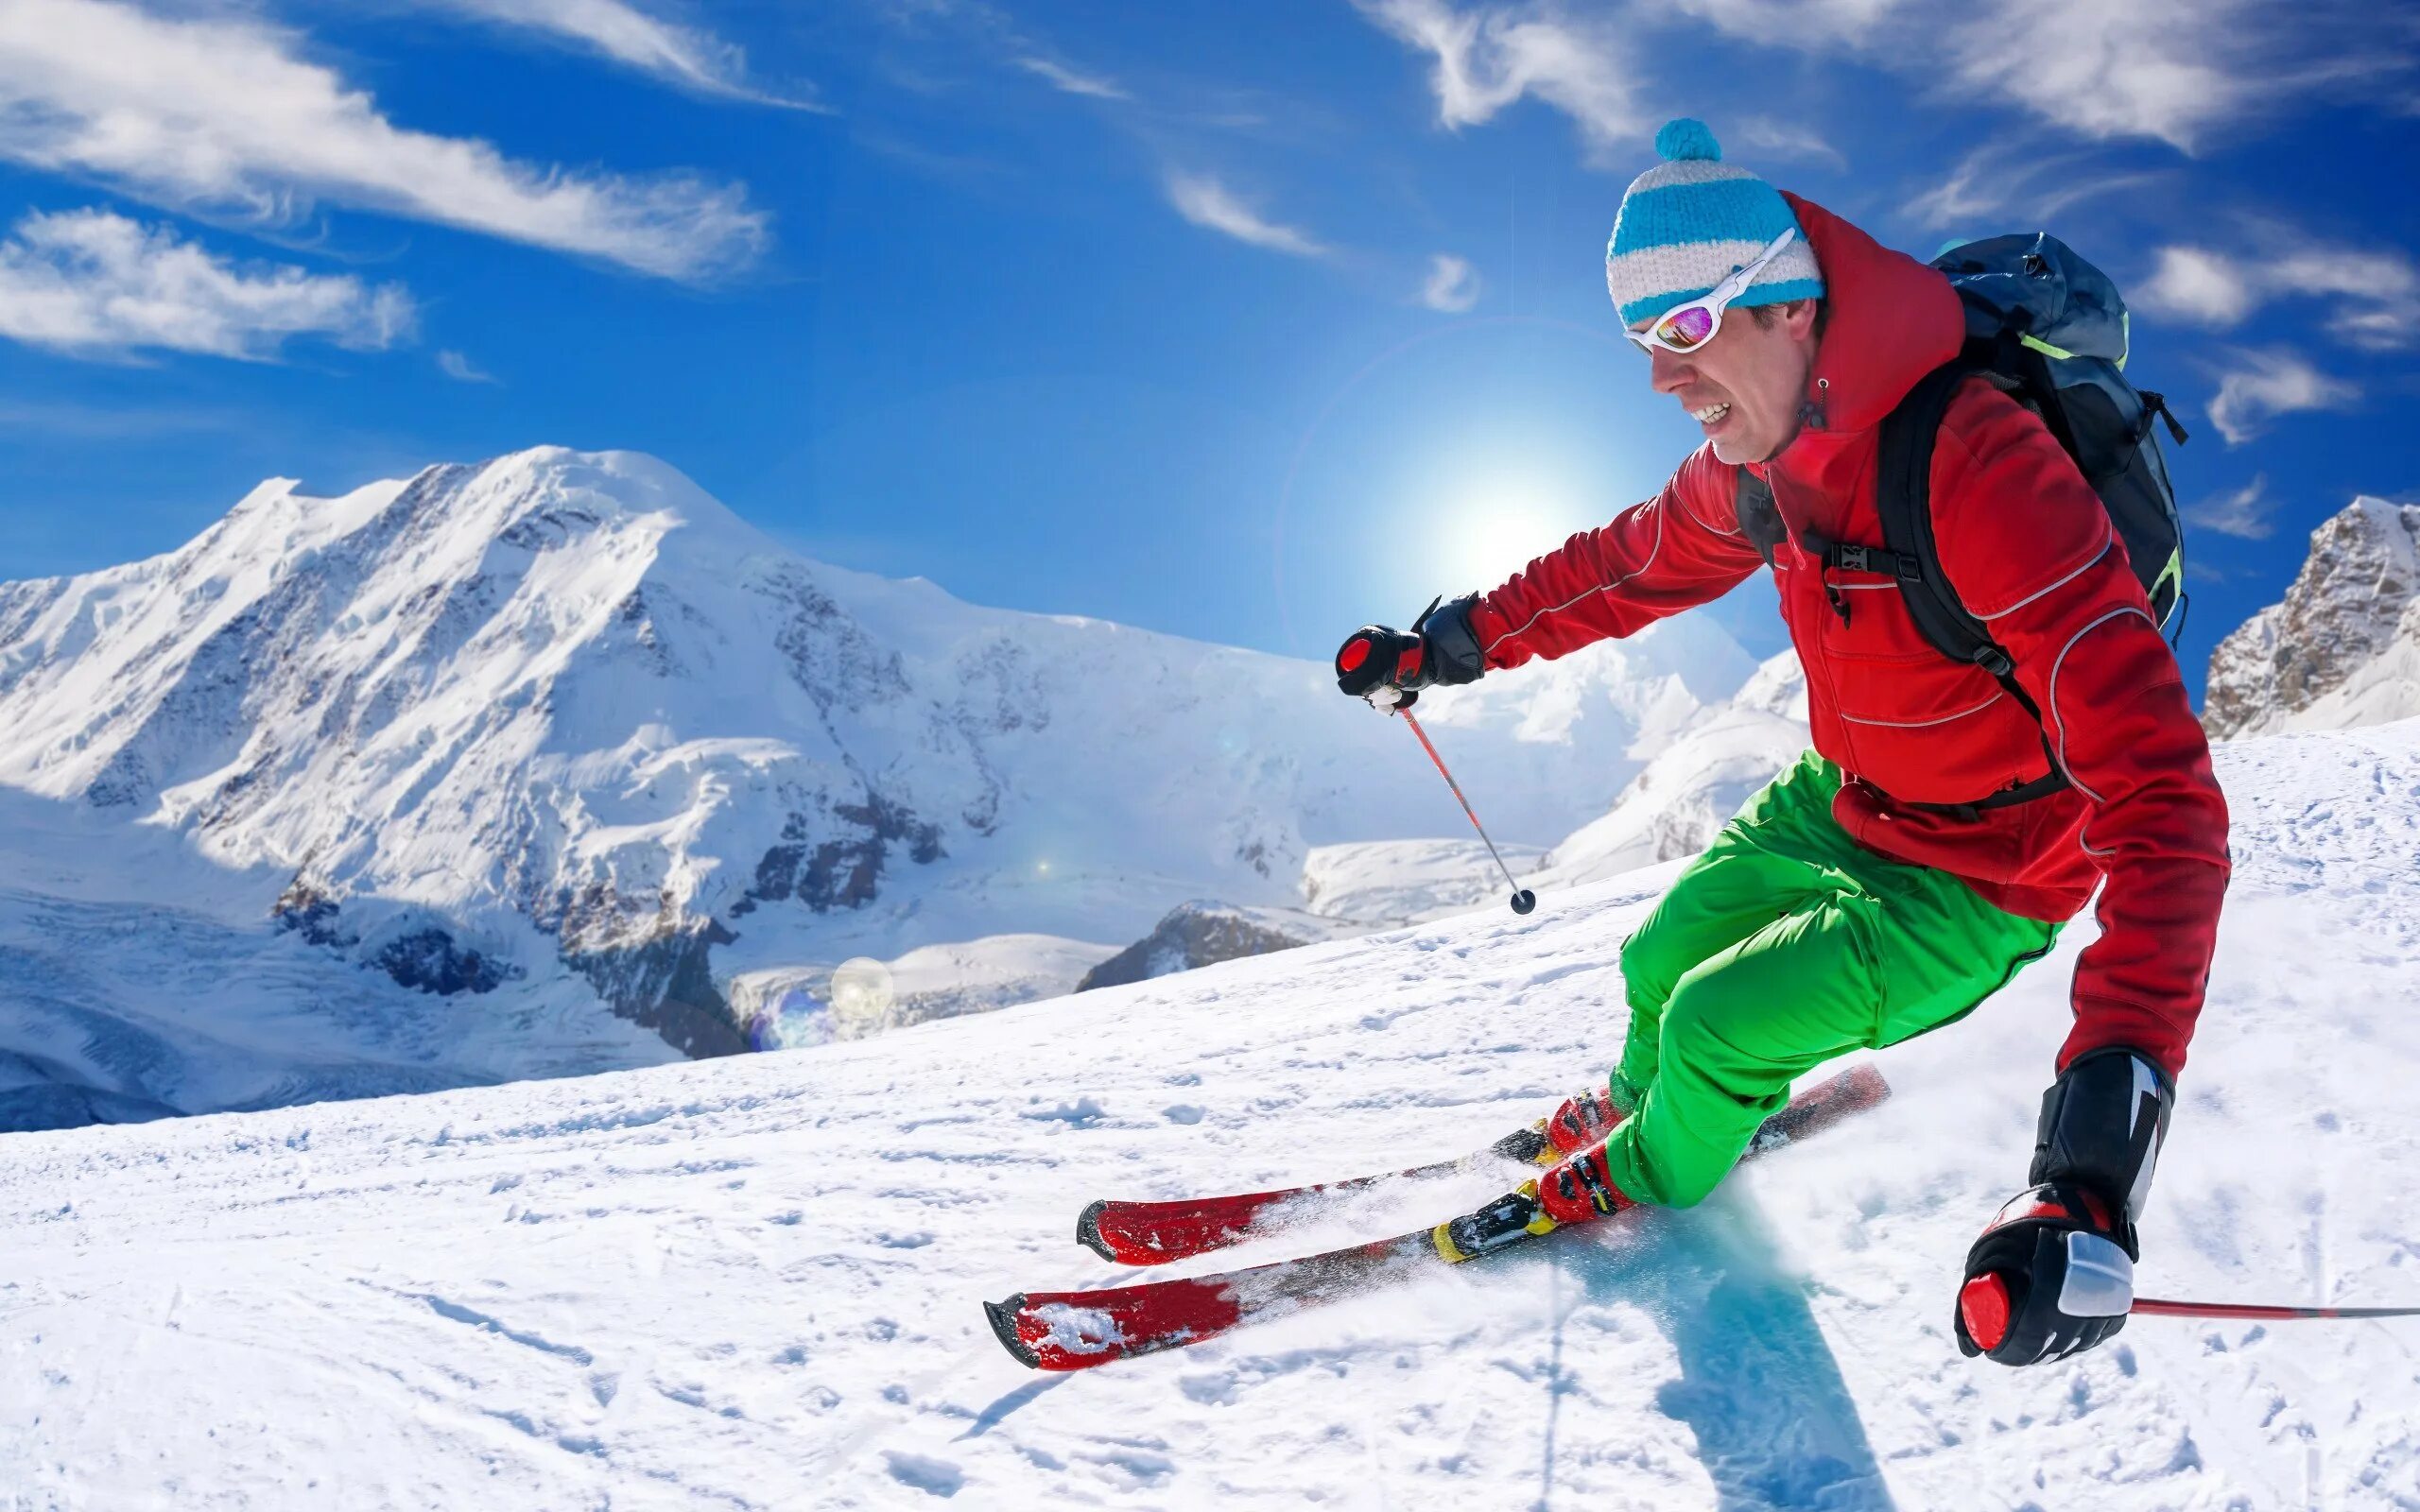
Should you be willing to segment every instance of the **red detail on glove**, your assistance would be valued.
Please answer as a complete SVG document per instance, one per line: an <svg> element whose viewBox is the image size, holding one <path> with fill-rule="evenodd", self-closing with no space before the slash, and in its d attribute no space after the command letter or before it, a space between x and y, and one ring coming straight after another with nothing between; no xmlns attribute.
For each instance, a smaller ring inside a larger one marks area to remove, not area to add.
<svg viewBox="0 0 2420 1512"><path fill-rule="evenodd" d="M2027 1211L2002 1221L2016 1222L2044 1218L2056 1219L2066 1219L2072 1216L2066 1208L2056 1203L2045 1200L2038 1202ZM1996 1228L2001 1224L1996 1222L1990 1227Z"/></svg>
<svg viewBox="0 0 2420 1512"><path fill-rule="evenodd" d="M1337 658L1339 672L1347 673L1355 671L1366 661L1371 649L1371 642L1365 638L1357 638L1347 643Z"/></svg>
<svg viewBox="0 0 2420 1512"><path fill-rule="evenodd" d="M1408 686L1418 678L1423 664L1425 644L1415 644L1403 652L1398 661L1394 680L1398 686Z"/></svg>
<svg viewBox="0 0 2420 1512"><path fill-rule="evenodd" d="M1959 1306L1968 1335L1977 1346L1987 1352L1998 1347L2006 1335L2010 1319L2011 1300L2006 1283L1996 1272L1985 1272L1970 1279L1961 1290Z"/></svg>

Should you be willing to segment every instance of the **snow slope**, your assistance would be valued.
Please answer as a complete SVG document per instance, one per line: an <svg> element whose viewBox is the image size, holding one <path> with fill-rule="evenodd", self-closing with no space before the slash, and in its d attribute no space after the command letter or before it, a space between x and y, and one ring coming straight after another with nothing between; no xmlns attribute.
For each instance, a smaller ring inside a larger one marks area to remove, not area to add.
<svg viewBox="0 0 2420 1512"><path fill-rule="evenodd" d="M1115 1280L1070 1238L1085 1198L1234 1190L1459 1153L1539 1112L1603 1066L1622 1027L1616 951L1669 868L1543 898L1536 915L1483 914L812 1050L551 1082L0 1140L0 1504L9 1507L432 1508L1414 1507L1982 1509L2408 1509L2420 1504L2420 1325L2135 1323L2110 1349L2024 1373L1959 1359L1945 1333L1955 1272L1972 1233L2020 1179L2083 935L1958 1027L1880 1055L1898 1097L1852 1125L1743 1171L1702 1209L1565 1234L1519 1253L1183 1350L1065 1378L1029 1375L997 1348L977 1304L1015 1291ZM2144 1230L2146 1292L2234 1300L2420 1301L2420 723L2221 747L2238 863L2208 1006ZM1255 1247L1247 1260L1407 1226L1490 1194L1484 1180L1449 1182Z"/></svg>
<svg viewBox="0 0 2420 1512"><path fill-rule="evenodd" d="M1464 820L1404 731L1337 695L1324 666L1069 618L967 606L925 581L887 581L809 561L762 535L668 466L639 455L541 449L321 498L272 480L180 551L88 576L0 586L0 852L40 850L53 833L77 831L70 926L51 892L0 903L0 932L75 968L112 916L186 911L217 921L235 949L285 962L259 989L259 1022L224 998L205 1016L268 1053L335 990L273 936L272 917L330 954L449 999L437 1036L377 1040L392 994L369 983L345 1025L322 1022L314 1055L353 1057L368 1086L427 1086L663 1060L614 1012L690 1055L744 1048L749 985L817 977L850 956L968 970L959 1007L1061 975L1067 949L1032 965L1019 936L1119 948L1185 898L1289 906L1313 846L1458 833ZM1697 619L1435 701L1431 726L1506 839L1544 844L1604 807L1639 763L1626 752L1735 689L1752 666L1720 627ZM184 1073L208 1048L180 1030L168 1057L61 1056L9 1005L45 977L0 951L0 1086L14 1057L63 1089L190 1111L240 1106L282 1083ZM98 985L78 997L82 1021L112 1043L140 1041L153 1005ZM538 1044L475 1029L536 1015L555 1028ZM184 960L147 961L138 936L119 965L185 972ZM419 1062L422 1081L377 1081L396 1059ZM297 1065L290 1086L332 1084Z"/></svg>

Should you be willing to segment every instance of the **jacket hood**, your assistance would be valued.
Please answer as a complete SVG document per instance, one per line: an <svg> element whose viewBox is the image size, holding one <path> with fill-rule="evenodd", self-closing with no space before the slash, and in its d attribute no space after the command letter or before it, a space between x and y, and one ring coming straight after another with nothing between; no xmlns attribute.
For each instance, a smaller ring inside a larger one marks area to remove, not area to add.
<svg viewBox="0 0 2420 1512"><path fill-rule="evenodd" d="M1814 431L1853 434L1876 427L1925 374L1959 354L1964 336L1963 308L1946 276L1906 254L1883 247L1863 231L1804 198L1784 193L1812 248L1824 278L1828 313L1805 398L1812 412L1800 438ZM1778 461L1800 444L1794 440Z"/></svg>

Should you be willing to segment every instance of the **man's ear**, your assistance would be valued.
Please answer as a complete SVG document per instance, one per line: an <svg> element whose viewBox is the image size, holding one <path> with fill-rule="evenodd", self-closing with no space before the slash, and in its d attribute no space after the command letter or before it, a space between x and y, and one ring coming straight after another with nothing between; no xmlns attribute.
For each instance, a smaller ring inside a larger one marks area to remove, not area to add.
<svg viewBox="0 0 2420 1512"><path fill-rule="evenodd" d="M1784 302L1780 307L1782 323L1787 334L1795 341L1812 341L1816 334L1819 310L1818 301L1812 299L1800 299Z"/></svg>

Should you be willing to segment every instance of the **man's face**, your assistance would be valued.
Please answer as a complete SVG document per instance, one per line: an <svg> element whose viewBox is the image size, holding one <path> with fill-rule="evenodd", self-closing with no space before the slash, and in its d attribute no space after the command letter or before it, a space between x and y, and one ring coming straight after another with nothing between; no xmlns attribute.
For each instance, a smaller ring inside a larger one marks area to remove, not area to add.
<svg viewBox="0 0 2420 1512"><path fill-rule="evenodd" d="M1771 325L1758 320L1753 308L1728 308L1713 339L1687 354L1651 347L1651 387L1658 393L1672 395L1701 426L1720 460L1733 464L1768 461L1794 438L1800 424L1800 411L1815 352L1814 301L1801 301L1772 307Z"/></svg>

